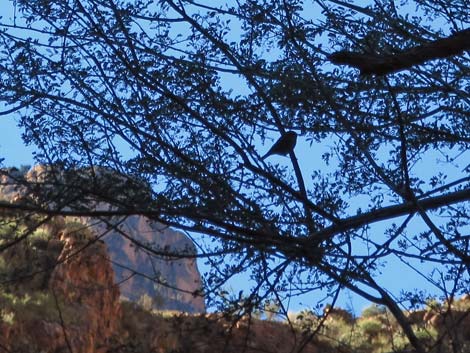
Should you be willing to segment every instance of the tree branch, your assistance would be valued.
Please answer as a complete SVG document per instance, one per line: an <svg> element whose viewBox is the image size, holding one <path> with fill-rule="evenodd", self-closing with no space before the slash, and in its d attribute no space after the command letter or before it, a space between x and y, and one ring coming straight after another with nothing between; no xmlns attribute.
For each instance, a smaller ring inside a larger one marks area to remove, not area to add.
<svg viewBox="0 0 470 353"><path fill-rule="evenodd" d="M363 53L358 53L346 51L340 51L333 53L329 56L329 60L334 64L351 66L360 70L361 75L384 75L411 68L414 66L422 64L428 61L458 55L470 49L470 28L454 33L454 34L446 38L442 38L397 54L387 55L375 55Z"/></svg>
<svg viewBox="0 0 470 353"><path fill-rule="evenodd" d="M404 202L406 203L382 208L342 220L338 225L331 226L313 234L308 238L313 239L317 239L319 238L323 240L331 237L339 233L355 229L365 225L389 219L406 215L412 213L418 212L419 210L413 202ZM435 197L423 199L417 201L420 208L424 210L428 210L450 205L456 203L470 200L470 188Z"/></svg>

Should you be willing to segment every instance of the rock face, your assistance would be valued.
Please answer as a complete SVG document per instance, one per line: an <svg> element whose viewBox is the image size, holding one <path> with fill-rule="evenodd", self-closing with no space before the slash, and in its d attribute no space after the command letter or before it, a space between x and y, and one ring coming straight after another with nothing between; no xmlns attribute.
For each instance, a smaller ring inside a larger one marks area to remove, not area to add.
<svg viewBox="0 0 470 353"><path fill-rule="evenodd" d="M119 300L119 290L114 281L114 275L105 244L99 241L89 242L94 238L85 230L78 232L65 229L48 239L54 249L62 249L53 267L36 268L36 272L48 272L46 289L36 281L36 289L30 284L20 284L6 289L1 295L2 316L0 318L0 346L8 352L48 352L105 353L111 344L116 341L121 327L121 304ZM29 247L29 254L39 251L32 242L28 245L18 244L15 250L17 254ZM17 302L24 303L20 307ZM11 268L13 273L16 268ZM55 243L60 243L60 247Z"/></svg>
<svg viewBox="0 0 470 353"><path fill-rule="evenodd" d="M194 255L196 251L190 239L183 234L141 216L130 216L119 227L119 231L111 231L103 237L108 247L116 277L116 282L120 284L121 296L135 302L142 301L147 296L152 307L158 309L183 311L193 313L201 313L205 311L204 299L200 294L202 285L200 275L194 258L181 257L181 258L165 256L165 254L172 253L180 255Z"/></svg>
<svg viewBox="0 0 470 353"><path fill-rule="evenodd" d="M112 268L110 258L107 252L106 246L103 242L99 241L90 244L91 233L88 239L78 238L76 232L61 232L60 241L65 245L58 259L59 264L52 273L49 283L50 291L61 297L67 303L83 306L82 325L81 329L90 333L85 336L80 333L80 338L85 339L87 342L77 342L77 346L84 346L88 343L89 351L95 347L108 345L108 339L119 330L121 316L120 297L119 289L114 280L114 272Z"/></svg>
<svg viewBox="0 0 470 353"><path fill-rule="evenodd" d="M184 311L192 313L201 313L205 311L205 304L201 289L202 283L195 259L191 256L197 253L191 240L182 233L173 230L159 223L142 216L131 216L114 222L116 228L110 228L109 224L85 217L73 218L74 221L89 225L91 230L106 243L115 276L115 281L119 284L122 297L135 302L140 302L155 309ZM32 168L27 172L10 170L0 176L0 198L15 202L21 202L23 198L29 196L25 183L42 185L49 182L48 186L43 189L53 198L62 192L58 189L54 191L54 181L61 180L67 178L61 170L53 169L40 165ZM103 178L112 178L113 189L130 191L127 185L129 180L122 176L112 175L106 171L100 170L96 172ZM110 209L109 205L90 202L98 209ZM187 255L170 257L164 255L170 253L177 255ZM122 181L123 187L118 186Z"/></svg>

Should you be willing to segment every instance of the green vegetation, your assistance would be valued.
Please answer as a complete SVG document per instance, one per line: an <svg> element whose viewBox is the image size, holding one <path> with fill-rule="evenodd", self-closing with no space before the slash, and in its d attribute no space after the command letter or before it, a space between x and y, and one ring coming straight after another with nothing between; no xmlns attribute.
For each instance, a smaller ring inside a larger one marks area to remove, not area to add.
<svg viewBox="0 0 470 353"><path fill-rule="evenodd" d="M387 309L381 306L372 305L363 311L361 316L355 319L342 309L336 309L330 312L325 316L317 316L313 312L305 310L295 315L290 312L289 320L298 329L305 332L312 332L318 330L318 334L321 340L339 352L352 353L381 353L405 351L412 347L400 326ZM462 322L456 326L449 325L449 333L443 325L439 326L437 318L442 319L446 317L455 319L454 324L461 318L467 316L470 310L470 300L466 296L452 301L452 304L440 302L434 299L429 301L428 305L424 308L415 312L418 319L413 318L413 313L405 313L408 317L412 324L412 328L417 338L432 351L432 347L438 346L442 353L452 351L451 345L458 341L461 347L470 347L470 336L464 331L470 321L467 318L465 326ZM446 307L452 311L444 313L441 308ZM439 345L439 340L444 335L444 340Z"/></svg>
<svg viewBox="0 0 470 353"><path fill-rule="evenodd" d="M74 217L66 217L65 220L63 232L66 234L71 235L77 240L80 241L87 242L93 238L93 235L89 228L91 227L85 223L78 220Z"/></svg>
<svg viewBox="0 0 470 353"><path fill-rule="evenodd" d="M0 220L0 244L2 244L12 238L16 235L23 231L25 227L20 227L18 223L17 222L5 219Z"/></svg>
<svg viewBox="0 0 470 353"><path fill-rule="evenodd" d="M33 249L38 250L46 250L49 242L52 237L52 235L47 231L41 228L35 230L32 234L28 236L28 240L29 244Z"/></svg>
<svg viewBox="0 0 470 353"><path fill-rule="evenodd" d="M11 245L2 251L0 258L0 280L3 285L1 289L11 293L15 293L19 295L29 294L46 289L49 278L52 271L62 250L63 244L58 238L58 234L55 219L38 227L35 227L42 219L32 216L27 217L6 217L0 221L0 242L7 244L11 242ZM26 236L24 240L14 243L15 239L22 238Z"/></svg>
<svg viewBox="0 0 470 353"><path fill-rule="evenodd" d="M362 315L363 319L364 318L376 317L386 313L386 309L385 307L374 304L370 306L363 310Z"/></svg>
<svg viewBox="0 0 470 353"><path fill-rule="evenodd" d="M0 321L12 325L17 321L22 322L30 322L39 319L47 321L56 322L60 321L58 308L53 296L50 292L38 291L20 295L21 294L9 293L4 291L0 291L0 307L2 308L0 312ZM65 305L59 298L58 304L65 323L76 323L78 319L76 310L69 304Z"/></svg>

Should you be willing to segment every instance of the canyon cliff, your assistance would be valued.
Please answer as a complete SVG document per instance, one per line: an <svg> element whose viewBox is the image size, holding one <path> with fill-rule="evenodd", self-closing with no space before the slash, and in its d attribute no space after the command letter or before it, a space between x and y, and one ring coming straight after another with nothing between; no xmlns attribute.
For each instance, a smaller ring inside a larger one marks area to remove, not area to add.
<svg viewBox="0 0 470 353"><path fill-rule="evenodd" d="M195 313L205 313L205 305L203 296L195 294L201 293L202 282L195 258L196 250L191 240L184 234L151 220L146 217L137 215L132 215L127 217L122 217L111 222L94 218L84 217L68 217L68 222L76 222L88 226L94 236L105 242L114 275L115 282L119 284L119 288L122 298L135 302L144 301L154 309L165 310L174 310ZM49 180L52 173L59 175L58 180L66 177L61 170L53 169L49 167L38 165L27 171L16 170L12 169L0 176L0 198L13 202L21 202L29 196L29 190L39 185L44 185ZM112 182L116 188L124 193L126 189L125 184L127 180L120 176L112 175L104 169L100 169L102 179L115 178ZM89 205L96 209L106 209L108 205L91 201ZM186 255L181 257L175 256L170 258L167 253ZM53 189L50 195L54 195Z"/></svg>
<svg viewBox="0 0 470 353"><path fill-rule="evenodd" d="M0 347L6 352L74 352L79 353L104 352L119 339L122 316L119 288L114 281L114 274L106 247L102 241L96 240L89 230L75 223L64 222L60 217L52 221L58 232L50 233L43 228L38 229L22 242L13 243L14 234L26 230L21 226L11 224L10 233L2 229L1 240L2 245L12 245L1 252L0 280L2 284L0 292Z"/></svg>

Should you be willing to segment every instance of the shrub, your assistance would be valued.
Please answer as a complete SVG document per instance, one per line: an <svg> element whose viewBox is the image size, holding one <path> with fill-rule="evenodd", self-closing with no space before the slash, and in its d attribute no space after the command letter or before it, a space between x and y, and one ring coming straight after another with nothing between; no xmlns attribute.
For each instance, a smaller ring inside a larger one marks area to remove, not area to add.
<svg viewBox="0 0 470 353"><path fill-rule="evenodd" d="M442 303L441 303L435 298L431 298L427 299L425 304L428 311L439 312L441 311L442 307Z"/></svg>
<svg viewBox="0 0 470 353"><path fill-rule="evenodd" d="M153 298L148 295L149 294L143 293L145 294L141 295L138 301L138 303L143 309L147 311L151 311L153 308Z"/></svg>
<svg viewBox="0 0 470 353"><path fill-rule="evenodd" d="M386 314L386 309L384 306L376 305L378 304L374 304L366 308L362 311L362 318L365 318L374 317Z"/></svg>
<svg viewBox="0 0 470 353"><path fill-rule="evenodd" d="M51 234L47 231L41 228L37 228L30 236L29 234L29 240L34 240L39 239L44 240L48 240L51 238Z"/></svg>
<svg viewBox="0 0 470 353"><path fill-rule="evenodd" d="M24 228L25 227L20 227L17 223L12 221L8 221L7 219L2 219L0 222L0 244L3 242L13 238L16 234Z"/></svg>
<svg viewBox="0 0 470 353"><path fill-rule="evenodd" d="M51 293L47 292L36 291L28 294L20 295L13 293L0 292L0 306L3 312L8 313L7 317L12 314L11 318L17 319L22 322L28 322L40 318L47 321L58 322L59 320L59 312L54 298ZM80 321L80 316L77 311L70 304L66 304L61 300L59 299L59 306L64 320L66 324L71 324Z"/></svg>
<svg viewBox="0 0 470 353"><path fill-rule="evenodd" d="M326 321L324 333L329 337L333 337L340 342L344 344L350 345L354 339L355 331L355 327L349 323L348 323L342 319L332 318L328 318Z"/></svg>
<svg viewBox="0 0 470 353"><path fill-rule="evenodd" d="M290 319L295 325L297 327L303 331L307 331L311 330L315 328L319 321L319 318L310 310L303 310L298 313L292 314L290 314L294 316L289 316Z"/></svg>
<svg viewBox="0 0 470 353"><path fill-rule="evenodd" d="M382 323L378 320L371 317L367 318L359 321L359 327L362 332L366 336L370 339L376 337L380 334L383 329L383 327Z"/></svg>
<svg viewBox="0 0 470 353"><path fill-rule="evenodd" d="M14 324L15 320L15 315L13 312L6 310L1 310L0 313L0 322L3 322L10 326Z"/></svg>
<svg viewBox="0 0 470 353"><path fill-rule="evenodd" d="M45 230L43 229L37 229L28 237L29 245L34 248L42 250L48 249L47 248L48 243L51 238L51 234Z"/></svg>
<svg viewBox="0 0 470 353"><path fill-rule="evenodd" d="M415 334L418 339L429 343L437 339L438 335L438 333L436 329L432 327L426 328L424 328L413 325L413 330Z"/></svg>

